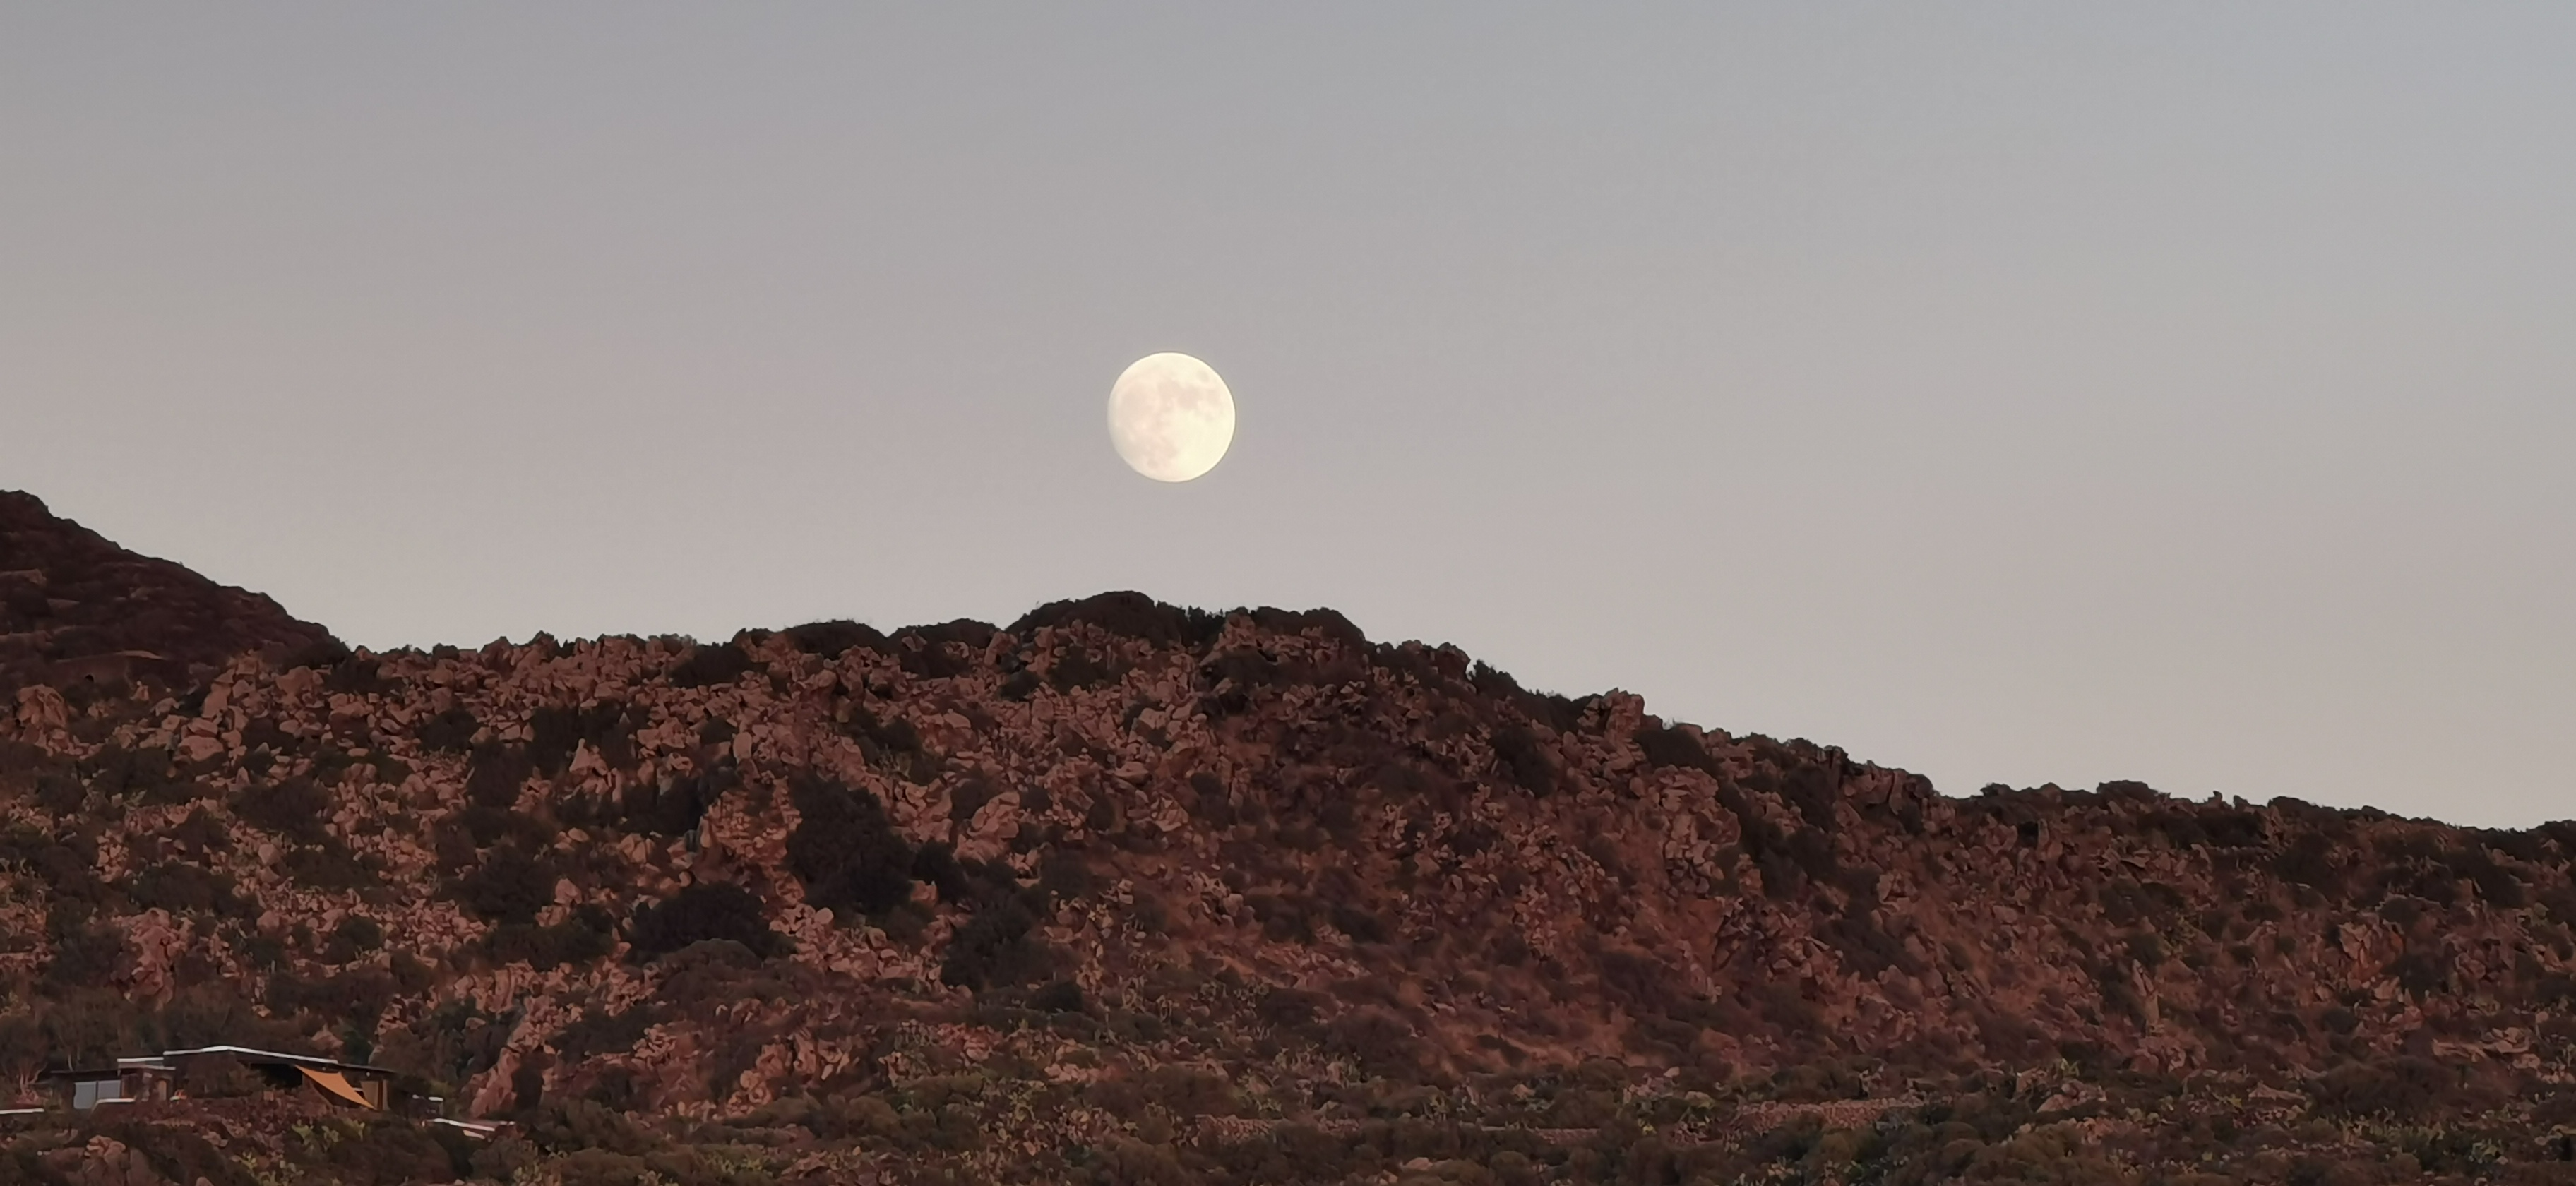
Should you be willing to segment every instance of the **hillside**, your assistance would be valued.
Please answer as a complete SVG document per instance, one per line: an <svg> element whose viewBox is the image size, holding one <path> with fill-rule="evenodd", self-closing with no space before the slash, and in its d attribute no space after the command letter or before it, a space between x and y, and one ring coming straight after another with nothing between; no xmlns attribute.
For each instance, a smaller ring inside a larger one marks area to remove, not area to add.
<svg viewBox="0 0 2576 1186"><path fill-rule="evenodd" d="M34 682L59 685L143 675L173 686L200 683L235 655L258 651L283 660L306 650L336 646L325 628L289 617L271 598L215 583L171 562L136 555L50 512L42 501L24 492L0 491L0 694Z"/></svg>
<svg viewBox="0 0 2576 1186"><path fill-rule="evenodd" d="M343 1116L266 1127L206 1102L23 1124L1 1166L35 1181L1089 1182L1093 1183L1939 1181L1955 1177L2068 1182L2575 1181L2576 825L2497 833L2300 803L2183 802L2132 783L1941 796L1922 779L1821 747L1663 721L1631 694L1539 695L1450 647L1372 642L1331 611L1201 613L1124 592L1045 606L1004 627L964 621L892 631L828 622L710 642L624 637L353 653L265 600L120 551L22 496L0 496L0 567L12 584L6 673L23 684L0 731L1 1065L31 1092L37 1071L168 1046L236 1042L391 1066L460 1115L515 1118L524 1132L486 1145ZM64 663L129 650L155 661Z"/></svg>

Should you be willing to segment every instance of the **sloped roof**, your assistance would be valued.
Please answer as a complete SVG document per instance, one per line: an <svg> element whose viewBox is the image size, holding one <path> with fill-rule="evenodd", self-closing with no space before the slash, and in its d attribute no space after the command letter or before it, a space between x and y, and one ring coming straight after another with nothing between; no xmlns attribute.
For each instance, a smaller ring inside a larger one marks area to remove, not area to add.
<svg viewBox="0 0 2576 1186"><path fill-rule="evenodd" d="M163 1061L193 1056L229 1055L245 1063L283 1065L322 1070L388 1076L398 1074L390 1069L308 1055L271 1051L228 1045L214 1045L200 1048L164 1051L157 1057Z"/></svg>

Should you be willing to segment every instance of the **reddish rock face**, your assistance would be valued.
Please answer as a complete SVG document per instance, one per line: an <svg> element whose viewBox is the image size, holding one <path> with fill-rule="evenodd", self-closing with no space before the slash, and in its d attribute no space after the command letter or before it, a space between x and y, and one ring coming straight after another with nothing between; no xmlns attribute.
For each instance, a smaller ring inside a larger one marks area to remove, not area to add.
<svg viewBox="0 0 2576 1186"><path fill-rule="evenodd" d="M1489 1175L1588 1180L1571 1150L1645 1138L1713 1175L1826 1156L1808 1129L1880 1129L1881 1168L1945 1158L1939 1109L1996 1150L2043 1126L2062 1158L2116 1146L2110 1167L2323 1148L2365 1117L2494 1118L2537 1150L2576 1035L2575 828L2493 833L2296 804L2184 803L2132 784L1940 797L1922 779L1819 747L1662 722L1634 695L1535 695L1450 647L1372 643L1330 611L1200 613L1121 593L1047 606L1004 628L963 621L893 633L833 622L714 643L627 638L349 655L269 603L61 528L10 527L39 589L81 589L37 650L146 646L180 662L74 688L32 660L0 741L11 930L0 971L25 985L0 1052L21 1073L144 1041L286 1045L394 1066L467 1112L528 1120L528 1140L481 1157L643 1156L720 1120L779 1177L958 1172L984 1180L1162 1180L1317 1181L1227 1169L1249 1148L1322 1140L1352 1176L1406 1172L1389 1117L1445 1117L1451 1146ZM115 606L190 607L103 642ZM2210 1133L2273 1125L2282 1139L2242 1151ZM279 1136L277 1164L326 1164Z"/></svg>

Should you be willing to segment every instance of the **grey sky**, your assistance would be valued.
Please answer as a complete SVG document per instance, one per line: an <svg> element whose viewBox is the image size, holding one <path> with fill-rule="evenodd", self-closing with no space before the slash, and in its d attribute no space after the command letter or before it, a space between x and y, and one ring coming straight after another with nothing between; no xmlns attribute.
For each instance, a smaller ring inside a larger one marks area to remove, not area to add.
<svg viewBox="0 0 2576 1186"><path fill-rule="evenodd" d="M1038 601L1128 586L1188 604L1334 605L1378 637L1450 640L1543 688L1639 690L1666 716L1829 743L1932 775L1944 789L2137 777L2175 793L2297 797L2502 825L2576 813L2576 5L1391 5L669 6L10 6L0 20L0 476L124 543L251 586L369 646L627 631L712 635L821 617L1007 620ZM1108 384L1131 359L1162 349L1206 358L1239 401L1235 449L1209 478L1165 487L1122 468L1101 424Z"/></svg>

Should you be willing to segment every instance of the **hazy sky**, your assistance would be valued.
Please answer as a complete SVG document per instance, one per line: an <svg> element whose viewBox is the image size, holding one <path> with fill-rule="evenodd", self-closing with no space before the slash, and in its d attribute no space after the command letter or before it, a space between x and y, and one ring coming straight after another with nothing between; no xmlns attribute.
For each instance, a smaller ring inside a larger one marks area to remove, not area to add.
<svg viewBox="0 0 2576 1186"><path fill-rule="evenodd" d="M1128 587L1184 603L1339 607L1376 638L1447 640L1550 690L1634 689L1667 717L1820 741L1931 775L1945 790L2138 777L2177 794L2284 795L2500 825L2576 816L2576 4L2515 5L927 5L9 5L0 18L0 477L125 544L268 593L362 645L774 626L823 617L1008 620L1039 601ZM1206 479L1167 487L1123 468L1102 424L1108 385L1133 358L1193 352L1226 376L1240 409L1233 453Z"/></svg>

